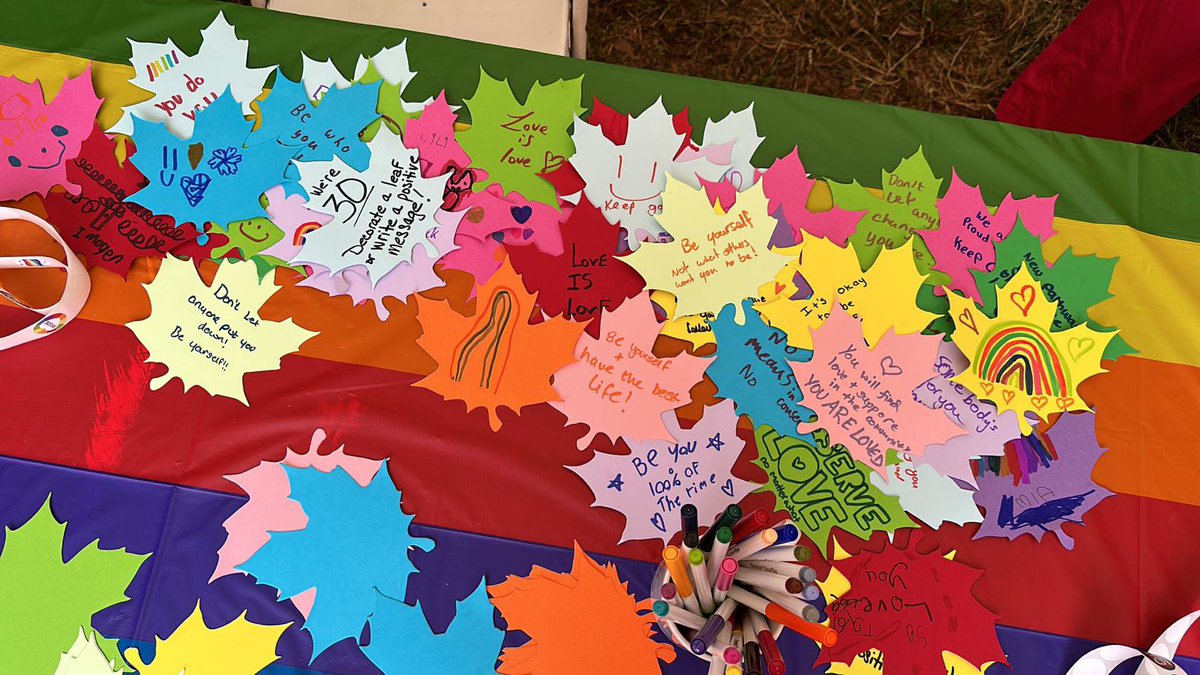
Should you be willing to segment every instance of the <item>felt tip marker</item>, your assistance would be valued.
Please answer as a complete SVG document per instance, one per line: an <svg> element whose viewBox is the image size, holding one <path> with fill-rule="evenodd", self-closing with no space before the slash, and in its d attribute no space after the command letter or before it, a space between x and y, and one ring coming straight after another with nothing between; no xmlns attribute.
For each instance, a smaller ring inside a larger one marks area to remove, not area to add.
<svg viewBox="0 0 1200 675"><path fill-rule="evenodd" d="M757 641L757 635L750 617L750 613L746 612L742 617L742 629L745 642L743 648L743 656L742 663L744 675L762 675L762 654Z"/></svg>
<svg viewBox="0 0 1200 675"><path fill-rule="evenodd" d="M714 602L719 604L725 600L727 592L734 580L739 568L739 563L735 560L727 557L721 561L719 565L713 566L718 568L717 575L714 584Z"/></svg>
<svg viewBox="0 0 1200 675"><path fill-rule="evenodd" d="M743 516L732 528L734 538L739 541L756 532L765 529L770 521L770 513L765 509L759 508L751 511Z"/></svg>
<svg viewBox="0 0 1200 675"><path fill-rule="evenodd" d="M781 606L734 584L728 591L728 598L742 604L763 614L768 618L779 622L788 628L801 635L826 646L834 646L837 642L838 636L836 631L824 625L809 622L787 610Z"/></svg>
<svg viewBox="0 0 1200 675"><path fill-rule="evenodd" d="M740 565L747 568L789 576L794 576L806 583L812 583L816 581L817 577L816 571L811 567L783 561L774 561L750 559L739 560Z"/></svg>
<svg viewBox="0 0 1200 675"><path fill-rule="evenodd" d="M761 589L756 589L761 591L761 595L769 600L778 604L793 613L810 622L817 623L820 619L820 611L815 607L797 597L776 591Z"/></svg>
<svg viewBox="0 0 1200 675"><path fill-rule="evenodd" d="M768 529L760 532L741 542L730 548L727 555L740 561L741 559L770 547L776 542L778 535L774 530Z"/></svg>
<svg viewBox="0 0 1200 675"><path fill-rule="evenodd" d="M797 578L762 571L746 567L739 567L735 577L736 582L764 589L768 589L795 595L803 591L804 583Z"/></svg>
<svg viewBox="0 0 1200 675"><path fill-rule="evenodd" d="M799 594L800 598L806 601L811 602L815 601L823 595L820 587L814 583L810 583L805 585L805 586Z"/></svg>
<svg viewBox="0 0 1200 675"><path fill-rule="evenodd" d="M722 657L729 666L736 666L740 664L741 655L739 651L733 648L730 643L732 639L732 625L728 620L725 626L721 631L717 639L717 644L710 646L710 653Z"/></svg>
<svg viewBox="0 0 1200 675"><path fill-rule="evenodd" d="M714 543L709 555L709 561L720 561L727 557L727 552L732 539L732 531L728 527L717 528ZM717 571L717 565L713 564L709 564L708 568L710 584L715 582Z"/></svg>
<svg viewBox="0 0 1200 675"><path fill-rule="evenodd" d="M704 553L697 548L688 553L689 564L702 613L707 616L713 612L716 606L714 600L706 569Z"/></svg>
<svg viewBox="0 0 1200 675"><path fill-rule="evenodd" d="M725 675L743 675L743 670L737 665L727 665L724 671Z"/></svg>
<svg viewBox="0 0 1200 675"><path fill-rule="evenodd" d="M708 528L703 536L700 540L700 548L707 553L711 551L716 535L716 531L722 527L728 527L732 530L733 526L742 518L742 510L737 504L730 504L726 508L717 518L712 527Z"/></svg>
<svg viewBox="0 0 1200 675"><path fill-rule="evenodd" d="M661 619L665 619L686 627L698 630L705 625L707 620L701 616L661 600L654 602L653 607L654 614Z"/></svg>
<svg viewBox="0 0 1200 675"><path fill-rule="evenodd" d="M799 530L793 523L785 523L773 528L778 536L776 545L793 543L799 539Z"/></svg>
<svg viewBox="0 0 1200 675"><path fill-rule="evenodd" d="M721 658L711 658L708 675L724 675L726 671L727 665Z"/></svg>
<svg viewBox="0 0 1200 675"><path fill-rule="evenodd" d="M670 603L678 605L682 602L678 597L678 595L674 583L669 582L663 584L660 590L660 595L662 599Z"/></svg>
<svg viewBox="0 0 1200 675"><path fill-rule="evenodd" d="M670 573L676 588L677 594L682 600L683 607L699 615L701 610L692 585L687 563L680 549L673 544L664 548L662 556L665 564Z"/></svg>
<svg viewBox="0 0 1200 675"><path fill-rule="evenodd" d="M720 634L729 623L729 619L737 605L732 599L726 598L695 635L690 645L694 654L701 655L708 651L717 640Z"/></svg>
<svg viewBox="0 0 1200 675"><path fill-rule="evenodd" d="M680 510L681 523L683 535L694 534L698 536L698 510L696 506L692 504L684 504Z"/></svg>
<svg viewBox="0 0 1200 675"><path fill-rule="evenodd" d="M743 559L748 560L780 561L789 562L797 562L797 551L803 547L807 552L807 547L798 546L794 548L790 546L779 546L764 549L744 557Z"/></svg>
<svg viewBox="0 0 1200 675"><path fill-rule="evenodd" d="M730 647L737 652L738 664L740 664L744 647L744 635L741 626L741 622L733 622L730 642Z"/></svg>
<svg viewBox="0 0 1200 675"><path fill-rule="evenodd" d="M752 612L748 617L753 625L760 649L762 653L764 669L771 675L784 675L787 669L775 639L768 626L765 618L759 612Z"/></svg>

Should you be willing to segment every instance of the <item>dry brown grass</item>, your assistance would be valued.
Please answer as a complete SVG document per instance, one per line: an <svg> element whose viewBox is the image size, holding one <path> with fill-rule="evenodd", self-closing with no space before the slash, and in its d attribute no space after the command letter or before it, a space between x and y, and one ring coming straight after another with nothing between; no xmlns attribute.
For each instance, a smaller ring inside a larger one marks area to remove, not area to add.
<svg viewBox="0 0 1200 675"><path fill-rule="evenodd" d="M1008 85L1081 10L1085 0L786 0L590 0L588 30L590 59L637 67L971 117L993 118L997 102ZM1200 150L1200 104L1193 104L1157 132L1147 143L1191 151Z"/></svg>

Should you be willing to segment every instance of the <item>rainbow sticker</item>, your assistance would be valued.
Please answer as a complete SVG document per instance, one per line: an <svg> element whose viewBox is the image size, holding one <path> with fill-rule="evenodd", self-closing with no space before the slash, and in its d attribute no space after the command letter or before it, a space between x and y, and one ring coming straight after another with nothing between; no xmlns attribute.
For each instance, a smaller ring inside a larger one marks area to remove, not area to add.
<svg viewBox="0 0 1200 675"><path fill-rule="evenodd" d="M1078 385L1089 377L1104 372L1099 362L1106 346L1116 332L1101 333L1084 324L1059 332L1051 331L1057 304L1047 299L1040 285L1023 265L1005 286L997 288L997 317L987 317L969 298L947 291L952 315L956 328L952 340L970 360L970 367L953 379L980 397L995 404L1000 412L1011 410L1017 413L1024 434L1031 430L1024 414L1032 413L1045 420L1052 413L1089 409L1076 390Z"/></svg>

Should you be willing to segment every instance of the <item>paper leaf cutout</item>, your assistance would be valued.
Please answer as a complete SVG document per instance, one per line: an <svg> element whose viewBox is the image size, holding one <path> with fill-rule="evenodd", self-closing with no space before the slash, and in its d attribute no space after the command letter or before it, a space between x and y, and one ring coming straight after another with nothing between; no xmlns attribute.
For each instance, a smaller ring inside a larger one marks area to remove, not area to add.
<svg viewBox="0 0 1200 675"><path fill-rule="evenodd" d="M723 178L732 178L737 189L743 190L754 181L755 169L751 163L751 159L765 138L758 135L756 122L753 111L753 101L745 109L738 111L731 111L719 121L711 120L706 121L700 149L728 146L728 159L719 163ZM704 177L701 171L696 171L697 176Z"/></svg>
<svg viewBox="0 0 1200 675"><path fill-rule="evenodd" d="M756 295L759 285L774 276L787 260L785 255L767 247L776 223L767 213L767 201L759 184L739 194L736 204L727 214L711 205L703 190L694 190L669 176L664 194L664 214L659 219L673 236L675 241L643 246L623 259L645 278L648 288L668 291L676 296L678 314L717 313L726 305L733 303L738 323L743 320L742 299Z"/></svg>
<svg viewBox="0 0 1200 675"><path fill-rule="evenodd" d="M66 173L68 180L82 187L76 195L53 190L44 200L48 219L59 231L74 251L84 255L88 265L107 269L125 277L134 261L139 257L162 258L168 254L198 260L208 259L213 242L207 234L202 234L192 227L178 227L171 217L156 215L139 205L124 200L148 182L130 161L120 166L115 157L115 144L96 127L84 142L78 156L67 164Z"/></svg>
<svg viewBox="0 0 1200 675"><path fill-rule="evenodd" d="M15 77L0 77L0 99L4 102L0 117L0 137L3 141L3 149L0 153L6 156L0 167L0 200L16 200L32 193L46 196L51 187L62 184L71 195L80 195L80 187L67 172L68 165L80 152L82 145L91 133L100 104L92 84L92 71L89 65L78 77L66 79L53 101L45 101L41 82L26 83Z"/></svg>
<svg viewBox="0 0 1200 675"><path fill-rule="evenodd" d="M53 675L121 675L124 671L123 667L117 665L116 661L107 657L96 642L96 632L86 632L80 628L73 644L66 652L61 655L59 663Z"/></svg>
<svg viewBox="0 0 1200 675"><path fill-rule="evenodd" d="M212 104L227 88L244 115L252 114L250 103L262 93L265 81L274 67L250 68L246 66L249 42L238 38L233 28L220 11L210 26L201 30L202 44L194 56L179 49L170 38L164 43L146 43L130 40L132 52L131 62L135 75L131 83L150 92L152 96L148 100L126 107L124 117L108 132L130 135L135 132L134 118L154 123L161 123L178 138L191 138L198 111Z"/></svg>
<svg viewBox="0 0 1200 675"><path fill-rule="evenodd" d="M674 414L664 414L670 440L639 442L627 441L632 453L628 455L616 455L597 452L588 464L566 467L584 479L596 497L592 505L609 508L625 516L626 524L620 542L636 539L661 539L665 543L677 530L677 512L684 503L692 503L698 508L700 520L710 522L729 504L738 502L758 486L731 475L731 470L745 445L737 435L737 416L732 402L727 400L705 410L701 419L690 429L682 430Z"/></svg>
<svg viewBox="0 0 1200 675"><path fill-rule="evenodd" d="M530 637L530 641L518 647L505 648L496 671L502 675L526 675L577 672L585 664L588 672L618 672L628 675L654 675L660 672L658 661L672 663L675 657L675 649L652 640L652 626L657 620L650 610L651 600L637 600L627 591L627 583L619 581L616 567L610 563L602 566L591 559L576 543L571 573L556 573L535 565L527 577L508 576L503 583L487 587L493 603L507 622L510 631L522 631ZM579 640L583 634L604 635L604 640Z"/></svg>
<svg viewBox="0 0 1200 675"><path fill-rule="evenodd" d="M711 324L718 346L717 356L707 370L707 375L718 387L720 397L733 400L740 415L747 415L755 426L763 425L791 429L800 423L816 420L816 413L804 405L804 395L788 363L810 359L812 353L788 346L783 333L765 326L755 312L747 312L745 324L735 323L733 307L726 307Z"/></svg>
<svg viewBox="0 0 1200 675"><path fill-rule="evenodd" d="M859 654L848 664L834 662L829 665L827 675L881 675L884 671L884 658L882 652L876 649L869 649ZM960 657L948 651L943 651L942 655L944 662L946 675L983 675L991 663L978 667L969 663Z"/></svg>
<svg viewBox="0 0 1200 675"><path fill-rule="evenodd" d="M1039 427L1035 434L1016 443L1018 453L1022 452L1021 446L1034 443L1048 446L1049 453L1056 456L1047 467L1037 467L1036 471L1023 473L1022 477L985 472L978 479L979 490L974 494L975 501L987 512L975 538L1004 536L1012 540L1024 534L1031 534L1039 543L1046 532L1053 532L1067 551L1074 548L1074 540L1063 530L1066 523L1083 524L1083 516L1100 502L1114 494L1092 481L1093 467L1105 450L1098 445L1095 429L1095 416L1090 413L1062 415L1044 434Z"/></svg>
<svg viewBox="0 0 1200 675"><path fill-rule="evenodd" d="M196 130L189 141L178 140L165 126L134 119L132 136L139 150L130 160L150 180L149 185L129 197L155 214L170 215L179 224L202 224L211 222L223 228L229 223L266 215L258 197L271 187L285 183L284 172L295 148L272 143L250 148L242 147L253 123L244 119L242 109L229 93L225 92L210 105L196 115ZM203 152L193 152L198 146Z"/></svg>
<svg viewBox="0 0 1200 675"><path fill-rule="evenodd" d="M383 673L425 672L462 673L495 673L494 666L506 632L495 627L494 608L489 601L486 586L482 583L469 597L457 604L455 617L443 633L434 634L419 604L415 607L377 593L375 610L370 619L371 643L361 649Z"/></svg>
<svg viewBox="0 0 1200 675"><path fill-rule="evenodd" d="M808 298L792 299L789 294L783 294L771 301L757 304L756 308L768 324L785 332L791 345L803 349L812 349L812 333L822 325L833 309L835 296L843 310L862 322L862 332L868 344L873 345L890 329L899 334L921 333L937 315L925 311L916 305L917 294L927 277L919 272L913 262L911 243L906 242L896 249L883 249L866 273L861 271L854 247L839 247L826 239L808 236L803 245L798 270L813 291Z"/></svg>
<svg viewBox="0 0 1200 675"><path fill-rule="evenodd" d="M287 447L284 458L278 462L262 462L241 473L224 477L246 492L249 499L222 524L228 535L217 553L218 560L211 579L234 573L236 567L246 562L270 540L270 532L288 532L302 530L308 521L300 504L288 498L290 485L285 467L300 469L311 468L328 474L339 468L343 470L361 487L367 487L382 466L382 461L347 455L343 445L325 454L320 454L319 450L326 437L326 431L319 429L314 432L307 453L298 453ZM309 608L301 608L301 613L307 615Z"/></svg>
<svg viewBox="0 0 1200 675"><path fill-rule="evenodd" d="M995 631L996 615L981 606L972 594L972 587L983 572L932 553L919 555L912 540L908 549L888 544L880 553L864 552L833 565L849 581L850 590L832 601L826 609L831 625L840 635L833 647L823 646L817 664L852 661L856 655L874 647L882 652L892 673L936 673L946 671L942 651L951 651L974 665L993 662L1007 663Z"/></svg>
<svg viewBox="0 0 1200 675"><path fill-rule="evenodd" d="M308 209L334 216L329 223L305 236L302 249L293 261L320 265L333 274L357 265L365 268L367 276L376 284L402 262L411 263L417 247L433 253L427 231L434 226L434 215L441 205L441 198L447 177L426 178L421 175L417 152L406 148L399 137L388 130L381 130L369 144L371 150L370 165L365 172L356 171L337 157L330 161L297 162L301 183L309 197Z"/></svg>
<svg viewBox="0 0 1200 675"><path fill-rule="evenodd" d="M125 649L126 660L142 675L178 675L182 673L196 675L227 673L257 673L278 659L276 647L281 635L291 624L275 625L261 625L248 622L245 612L224 626L209 628L205 623L199 601L188 618L166 639L156 636L154 656L149 663L144 662L138 648Z"/></svg>
<svg viewBox="0 0 1200 675"><path fill-rule="evenodd" d="M762 173L763 190L769 201L769 212L777 216L781 216L790 227L795 242L802 243L807 235L827 239L841 247L846 247L848 238L853 234L863 214L834 207L828 211L814 212L808 210L807 203L816 180L810 179L800 159L796 148L791 153L774 161L771 167Z"/></svg>
<svg viewBox="0 0 1200 675"><path fill-rule="evenodd" d="M559 80L547 85L534 82L524 103L518 102L509 86L508 80L495 80L481 68L477 90L464 102L471 114L471 127L458 136L462 146L472 158L472 164L486 171L489 177L476 189L495 183L502 184L507 192L517 191L526 199L554 206L558 204L553 187L538 175L550 172L564 163L575 150L568 131L575 117L584 110L580 105L582 77L571 80Z"/></svg>
<svg viewBox="0 0 1200 675"><path fill-rule="evenodd" d="M407 123L403 137L405 146L418 151L423 176L439 176L451 171L460 172L453 175L447 187L460 192L470 192L474 182L474 172L466 174L469 184L460 187L457 182L463 179L471 160L456 139L454 127L457 117L446 101L444 90L436 99L422 110L419 116ZM455 204L447 204L443 207L449 210L457 208Z"/></svg>
<svg viewBox="0 0 1200 675"><path fill-rule="evenodd" d="M834 527L865 540L875 531L895 532L898 528L917 527L907 516L895 497L886 496L871 484L871 468L854 460L845 446L831 443L829 433L821 429L799 438L782 434L768 426L760 425L756 428L758 459L754 462L767 472L768 482L758 490L774 494L778 510L785 511L802 531L824 549Z"/></svg>
<svg viewBox="0 0 1200 675"><path fill-rule="evenodd" d="M981 521L982 517L974 501L972 491L964 489L951 478L941 474L932 466L925 464L916 464L912 455L900 455L900 462L886 467L886 474L873 473L871 477L872 484L883 494L898 497L901 506L909 515L917 518L933 529L939 528L944 521L961 525Z"/></svg>
<svg viewBox="0 0 1200 675"><path fill-rule="evenodd" d="M675 157L688 141L686 133L679 131L676 118L667 112L661 98L638 115L629 117L610 114L609 118L621 120L625 128L623 143L609 139L602 121L605 116L594 110L588 123L576 119L572 135L576 151L568 160L584 182L584 194L589 202L596 205L607 221L626 230L629 248L636 249L642 241L659 241L665 231L656 218L662 211L662 194L666 186L668 172L683 181L694 183L694 177L689 181L687 170L676 163ZM707 175L712 180L719 176Z"/></svg>
<svg viewBox="0 0 1200 675"><path fill-rule="evenodd" d="M277 237L260 231L245 235L246 241L239 243L244 259L252 255L275 260L272 265L282 265L291 260L299 253L303 245L305 236L330 221L332 216L307 209L307 199L302 195L296 194L288 195L282 186L277 186L265 191L264 196L267 201L266 209L267 217L278 231ZM233 238L234 234L232 226L228 235Z"/></svg>
<svg viewBox="0 0 1200 675"><path fill-rule="evenodd" d="M423 246L414 250L412 262L402 262L380 280L378 284L373 284L362 267L351 267L334 274L317 270L298 285L320 289L332 296L349 295L356 305L371 301L381 322L387 320L391 313L384 303L384 298L396 298L405 304L413 294L444 286L445 282L434 271L435 262L456 249L455 244L457 225L463 214L438 211L435 215L435 225L425 233L436 252L430 255Z"/></svg>
<svg viewBox="0 0 1200 675"><path fill-rule="evenodd" d="M560 398L549 403L566 416L568 425L583 423L588 428L578 443L579 450L585 449L598 434L605 434L614 444L619 437L629 441L667 440L671 438L663 422L663 414L690 403L689 391L702 378L709 361L686 353L667 358L655 357L652 351L659 327L647 294L642 294L605 315L605 327L601 337L582 336L575 348L575 360L554 374L554 388Z"/></svg>
<svg viewBox="0 0 1200 675"><path fill-rule="evenodd" d="M355 170L365 171L370 159L370 149L359 139L359 133L378 116L374 109L379 97L379 84L355 84L345 88L329 89L316 103L308 97L303 84L291 81L281 75L276 78L270 94L260 105L262 125L248 138L247 145L256 145L273 141L295 148L294 160L308 162L329 161L336 157Z"/></svg>
<svg viewBox="0 0 1200 675"><path fill-rule="evenodd" d="M388 127L395 131L403 131L406 127L407 122L417 116L432 100L427 98L423 101L411 101L404 98L403 93L417 74L410 66L406 49L406 38L399 45L383 49L367 62L360 56L356 70L356 79L361 82L368 83L382 80L377 110Z"/></svg>
<svg viewBox="0 0 1200 675"><path fill-rule="evenodd" d="M996 247L996 269L989 273L973 273L981 289L982 299L981 305L986 313L992 313L996 305L996 288L1015 275L1020 265L1024 264L1034 280L1039 281L1048 299L1057 303L1053 326L1055 330L1062 330L1088 322L1094 327L1103 328L1088 318L1088 312L1091 307L1113 297L1108 290L1118 258L1104 259L1092 255L1076 257L1069 247L1052 266L1045 262L1040 241L1019 223L1009 236ZM1104 351L1104 359L1113 359L1136 352L1117 333Z"/></svg>
<svg viewBox="0 0 1200 675"><path fill-rule="evenodd" d="M935 230L920 230L916 233L924 240L935 261L934 269L947 275L950 280L949 287L980 303L982 299L971 271L992 272L996 265L996 247L1008 237L1020 221L1043 242L1054 236L1053 219L1055 197L1014 199L1011 193L1006 196L997 209L989 209L984 202L979 186L968 186L958 177L956 172L952 172L950 188L937 205L941 226Z"/></svg>
<svg viewBox="0 0 1200 675"><path fill-rule="evenodd" d="M146 360L165 364L168 372L150 381L150 389L158 389L178 377L185 391L198 385L210 394L229 397L249 405L243 386L243 376L248 373L279 369L282 356L297 351L301 344L317 334L297 326L289 319L279 322L263 320L259 314L260 307L279 289L271 280L261 281L253 264L246 262L229 262L221 264L211 285L205 285L192 265L169 256L163 262L154 280L145 286L151 305L151 314L145 319L126 324L150 353Z"/></svg>
<svg viewBox="0 0 1200 675"><path fill-rule="evenodd" d="M932 230L938 227L937 201L942 179L935 177L922 151L919 147L914 154L900 162L894 171L882 171L883 197L877 197L855 181L848 185L830 181L829 185L835 205L846 210L865 212L854 235L849 238L857 253L863 268L869 267L883 249L894 249L901 246L920 230ZM916 240L913 251L918 271L928 275L934 260L923 240Z"/></svg>
<svg viewBox="0 0 1200 675"><path fill-rule="evenodd" d="M238 569L279 590L281 599L288 599L316 588L314 604L303 627L313 637L312 661L329 646L346 638L357 638L374 607L376 590L391 597L405 597L409 573L416 571L408 556L410 547L431 550L434 542L408 533L413 518L401 510L402 495L392 483L387 471L381 469L366 487L361 487L340 466L327 473L311 468L300 469L284 466L291 488L291 499L301 505L308 522L302 530L272 533L269 541Z"/></svg>
<svg viewBox="0 0 1200 675"><path fill-rule="evenodd" d="M94 613L128 600L125 590L149 555L130 554L123 549L101 549L98 540L93 541L69 559L64 561L63 542L66 526L53 515L49 495L42 507L23 525L15 529L5 529L0 559L0 626L0 662L13 673L53 673L67 645L83 630L89 640L95 639L105 657L111 661L119 661L116 641L98 635L91 629Z"/></svg>
<svg viewBox="0 0 1200 675"><path fill-rule="evenodd" d="M487 284L478 288L474 314L467 316L458 313L446 303L417 296L418 318L423 332L417 344L437 362L437 369L415 384L451 399L462 400L469 411L479 408L486 408L492 430L500 429L499 408L504 407L518 413L525 406L558 399L550 382L550 376L575 359L574 351L584 326L555 317L535 325L528 323L536 310L536 295L527 293L511 265L505 262Z"/></svg>
<svg viewBox="0 0 1200 675"><path fill-rule="evenodd" d="M555 208L544 204L528 201L515 192L505 195L500 185L491 185L481 191L473 191L463 194L456 208L465 214L459 224L458 233L479 240L491 239L504 242L512 246L533 246L544 253L556 256L564 252L559 220L565 215Z"/></svg>
<svg viewBox="0 0 1200 675"><path fill-rule="evenodd" d="M1116 332L1101 333L1084 324L1066 330L1052 331L1056 305L1047 299L1040 283L1034 280L1023 262L1019 269L996 294L1000 298L995 319L980 312L973 302L955 293L947 294L956 328L952 339L962 353L971 357L970 367L954 379L981 398L993 402L1001 412L1011 410L1016 413L1023 433L1028 433L1030 426L1024 415L1031 412L1045 420L1050 413L1089 409L1076 388L1087 378L1106 371L1100 366L1101 355Z"/></svg>
<svg viewBox="0 0 1200 675"><path fill-rule="evenodd" d="M813 358L808 362L791 364L797 383L808 394L808 403L817 414L816 424L830 431L834 443L845 445L855 459L883 474L887 450L920 456L928 445L939 444L962 431L940 412L926 407L913 399L911 392L930 378L942 336L885 334L871 349L866 346L859 322L835 307L833 312L820 329L813 333ZM814 428L801 424L799 433L808 433Z"/></svg>
<svg viewBox="0 0 1200 675"><path fill-rule="evenodd" d="M934 367L937 375L915 389L913 395L915 400L926 406L943 412L949 420L966 433L948 439L945 444L927 446L925 453L913 460L919 465L929 465L939 473L974 485L975 480L969 463L972 458L984 455L999 455L1004 453L1004 443L1021 436L1016 413L1009 410L1001 415L993 404L981 400L973 393L952 379L968 367L969 361L950 343L941 343Z"/></svg>
<svg viewBox="0 0 1200 675"><path fill-rule="evenodd" d="M615 255L618 243L619 230L606 222L597 209L584 199L571 213L562 229L565 250L559 255L548 255L531 246L512 246L507 250L514 269L521 275L527 289L538 294L538 304L548 316L559 316L586 324L587 333L599 338L603 311L612 312L641 291L645 284L639 274Z"/></svg>

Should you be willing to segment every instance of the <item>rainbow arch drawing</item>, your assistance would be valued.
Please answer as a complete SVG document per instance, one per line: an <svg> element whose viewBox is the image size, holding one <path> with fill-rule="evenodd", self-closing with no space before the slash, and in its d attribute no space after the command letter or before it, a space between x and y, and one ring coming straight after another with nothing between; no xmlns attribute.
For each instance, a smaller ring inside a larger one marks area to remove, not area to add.
<svg viewBox="0 0 1200 675"><path fill-rule="evenodd" d="M1062 396L1072 390L1069 369L1063 366L1062 358L1049 334L1036 326L1022 323L998 324L980 340L974 363L977 377L982 381L992 382L1022 391L1031 396L1039 395Z"/></svg>

